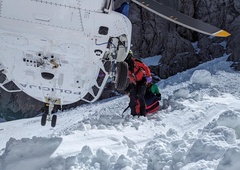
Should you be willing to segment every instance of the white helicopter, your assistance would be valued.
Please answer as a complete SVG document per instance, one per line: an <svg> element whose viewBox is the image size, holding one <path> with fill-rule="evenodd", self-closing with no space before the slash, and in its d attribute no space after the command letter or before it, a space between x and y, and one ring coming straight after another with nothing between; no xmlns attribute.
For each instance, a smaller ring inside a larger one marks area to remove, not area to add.
<svg viewBox="0 0 240 170"><path fill-rule="evenodd" d="M0 0L0 70L6 77L4 81L0 82L0 87L8 92L17 92L22 91L28 95L48 105L48 109L42 117L41 124L44 126L47 120L51 121L52 128L56 125L57 115L51 115L54 105L67 105L82 100L90 103L96 101L100 96L106 84L109 79L113 80L117 89L123 90L126 87L128 66L124 61L130 49L131 42L132 26L130 21L127 16L123 15L125 11L129 9L129 3L125 3L118 12L114 11L114 0ZM171 9L154 0L133 0L131 1L173 22L202 33L215 36L226 37L230 35L228 32L187 16ZM7 85L9 82L13 82L17 88L9 89Z"/></svg>

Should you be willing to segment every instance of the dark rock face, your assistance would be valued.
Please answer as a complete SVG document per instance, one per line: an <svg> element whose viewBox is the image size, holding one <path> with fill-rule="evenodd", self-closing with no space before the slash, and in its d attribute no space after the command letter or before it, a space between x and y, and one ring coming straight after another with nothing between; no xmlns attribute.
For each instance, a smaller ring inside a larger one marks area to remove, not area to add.
<svg viewBox="0 0 240 170"><path fill-rule="evenodd" d="M35 116L40 113L41 109L44 105L44 104L34 99L22 92L18 92L12 93L7 92L2 89L0 89L0 118L2 117L6 119L7 120L12 120L20 118L24 118L31 117ZM12 87L16 86L12 83L10 83L7 85L8 89L13 89ZM2 74L0 76L1 77L4 75Z"/></svg>
<svg viewBox="0 0 240 170"><path fill-rule="evenodd" d="M171 23L162 18L158 17L144 9L142 9L135 4L131 4L132 10L130 14L130 18L133 24L133 38L132 42L135 55L142 58L161 54L162 58L158 67L152 67L152 72L159 76L161 78L166 78L177 73L196 66L201 63L208 61L221 56L225 53L230 55L228 60L234 62L233 67L238 71L240 67L239 45L240 41L240 15L239 17L240 9L240 1L236 0L227 0L195 1L190 1L180 0L178 1L171 1L171 4L165 4L185 14L221 28L229 31L232 35L227 38L210 37ZM198 50L194 52L193 42L198 42L197 45Z"/></svg>
<svg viewBox="0 0 240 170"><path fill-rule="evenodd" d="M230 32L231 36L227 38L222 38L210 37L190 30L172 23L140 7L133 3L130 4L130 13L129 17L132 23L133 28L132 39L132 49L136 57L144 58L149 56L162 55L161 59L158 66L151 67L151 72L163 79L190 68L192 68L202 63L221 56L225 53L230 55L227 61L232 61L235 69L240 71L240 50L239 46L240 42L240 0L214 0L204 1L198 0L194 1L178 0L173 0L171 1L164 2L164 4L187 15L201 20ZM0 92L0 117L4 116L9 119L31 117L36 115L42 112L43 103L33 99L21 92L10 94L1 89ZM101 98L106 98L115 95L110 85L103 94ZM124 0L114 1L117 8ZM64 107L69 108L81 104L81 102L80 102Z"/></svg>

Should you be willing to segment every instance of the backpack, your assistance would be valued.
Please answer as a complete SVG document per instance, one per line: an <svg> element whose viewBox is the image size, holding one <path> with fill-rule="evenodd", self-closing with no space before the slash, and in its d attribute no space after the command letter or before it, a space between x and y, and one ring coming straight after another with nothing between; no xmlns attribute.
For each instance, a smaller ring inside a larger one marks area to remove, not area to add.
<svg viewBox="0 0 240 170"><path fill-rule="evenodd" d="M147 115L157 112L160 108L160 106L158 98L154 95L155 96L150 97L152 98L145 99L146 105L146 115ZM139 100L137 100L136 111L137 114L140 114L140 105Z"/></svg>

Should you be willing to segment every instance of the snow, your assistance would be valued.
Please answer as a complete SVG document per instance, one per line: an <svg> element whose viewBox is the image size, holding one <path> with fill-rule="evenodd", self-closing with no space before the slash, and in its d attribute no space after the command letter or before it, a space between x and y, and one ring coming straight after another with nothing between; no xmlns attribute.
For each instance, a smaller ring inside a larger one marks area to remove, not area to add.
<svg viewBox="0 0 240 170"><path fill-rule="evenodd" d="M162 56L158 56L160 55L156 56L150 57L140 60L143 62L147 65L150 66L157 66L159 63Z"/></svg>
<svg viewBox="0 0 240 170"><path fill-rule="evenodd" d="M165 80L161 80L158 84L163 99L168 100L169 106L167 109L158 111L158 113L147 117L131 117L129 109L124 115L122 119L122 111L127 107L129 100L128 96L123 96L81 106L58 114L58 120L55 128L50 127L50 121L43 128L40 124L40 117L32 118L0 123L0 170L239 170L240 164L240 86L240 77L239 72L235 72L229 67L232 63L226 62L227 55L209 62L201 65L197 67L178 74ZM159 103L163 104L163 100Z"/></svg>

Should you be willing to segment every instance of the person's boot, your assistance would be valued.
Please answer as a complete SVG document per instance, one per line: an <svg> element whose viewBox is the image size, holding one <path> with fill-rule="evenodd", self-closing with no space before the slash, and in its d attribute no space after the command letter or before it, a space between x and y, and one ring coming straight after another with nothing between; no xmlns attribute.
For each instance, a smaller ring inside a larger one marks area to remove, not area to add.
<svg viewBox="0 0 240 170"><path fill-rule="evenodd" d="M134 107L130 107L131 111L131 115L134 116L136 116L137 115L136 110L136 108Z"/></svg>
<svg viewBox="0 0 240 170"><path fill-rule="evenodd" d="M140 109L140 116L146 116L146 111L145 106L141 106Z"/></svg>

